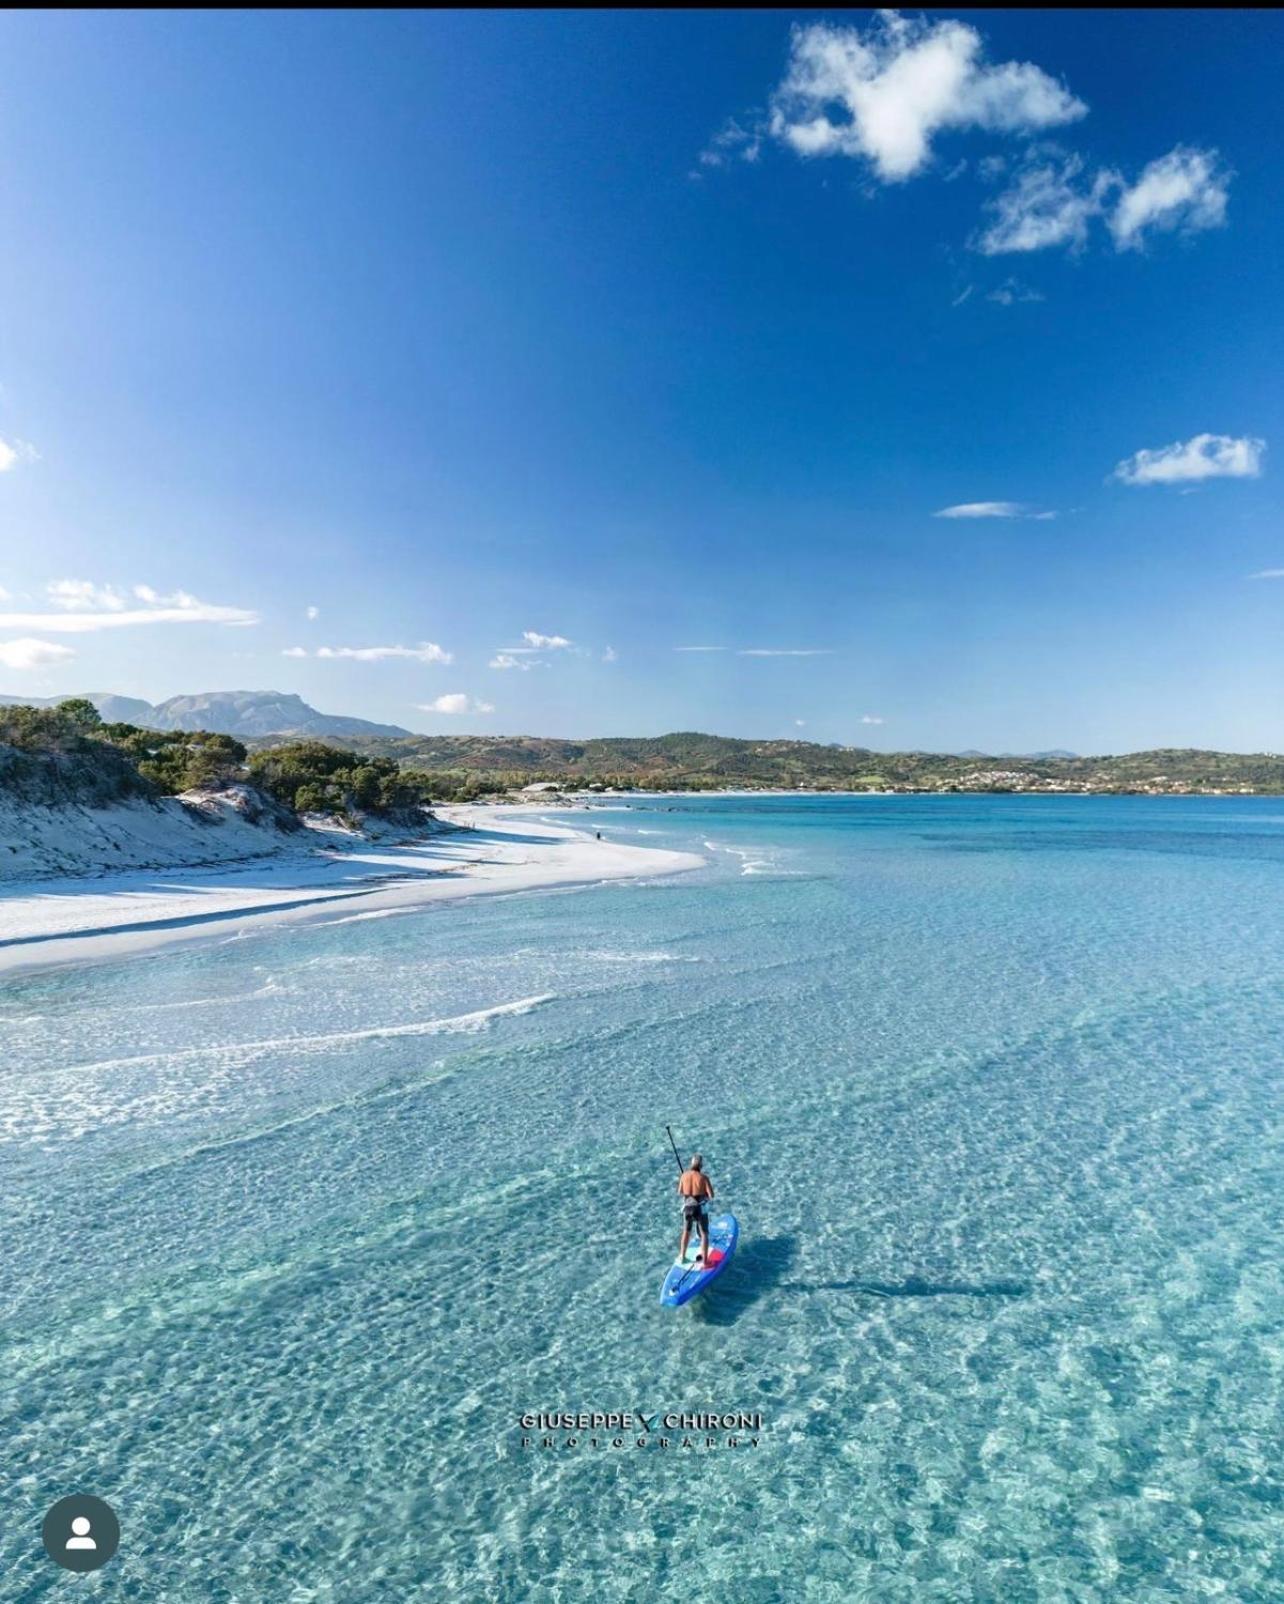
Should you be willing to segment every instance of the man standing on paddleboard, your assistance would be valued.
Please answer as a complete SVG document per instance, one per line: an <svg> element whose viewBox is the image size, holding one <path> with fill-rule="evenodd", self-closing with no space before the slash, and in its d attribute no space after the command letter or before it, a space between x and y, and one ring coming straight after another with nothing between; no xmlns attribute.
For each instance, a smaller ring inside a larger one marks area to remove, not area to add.
<svg viewBox="0 0 1284 1604"><path fill-rule="evenodd" d="M690 1167L682 1173L677 1184L683 1206L683 1225L678 1259L679 1263L685 1258L693 1224L698 1228L701 1241L701 1254L699 1262L707 1265L709 1256L709 1223L705 1204L714 1198L714 1187L703 1171L703 1158L699 1153L692 1157Z"/></svg>

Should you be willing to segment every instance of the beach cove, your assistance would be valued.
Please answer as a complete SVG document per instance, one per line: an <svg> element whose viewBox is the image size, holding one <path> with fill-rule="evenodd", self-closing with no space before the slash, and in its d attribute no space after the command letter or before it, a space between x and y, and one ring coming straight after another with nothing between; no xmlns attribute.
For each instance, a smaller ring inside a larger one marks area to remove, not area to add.
<svg viewBox="0 0 1284 1604"><path fill-rule="evenodd" d="M0 1407L7 1506L0 1561L18 1604L51 1598L60 1583L26 1530L68 1485L91 1487L121 1514L120 1580L145 1590L164 1566L166 1604L301 1596L347 1604L422 1595L461 1600L692 1598L917 1604L922 1598L1270 1600L1284 1579L1279 1533L1284 1126L1281 1122L1284 806L1278 799L775 797L631 799L549 822L603 833L602 847L690 854L700 868L506 896L465 896L384 917L253 924L224 938L8 979L0 991L4 1363ZM697 1144L743 1239L727 1275L683 1311L657 1305L677 1230L666 1122L686 1149ZM530 1425L629 1415L630 1432Z"/></svg>

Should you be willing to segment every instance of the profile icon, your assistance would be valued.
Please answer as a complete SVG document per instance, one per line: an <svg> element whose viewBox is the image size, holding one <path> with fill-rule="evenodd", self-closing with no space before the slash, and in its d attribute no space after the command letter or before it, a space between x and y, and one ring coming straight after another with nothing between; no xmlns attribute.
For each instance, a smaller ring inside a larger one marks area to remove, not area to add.
<svg viewBox="0 0 1284 1604"><path fill-rule="evenodd" d="M64 1546L67 1551L97 1551L97 1544L90 1534L93 1522L87 1517L82 1515L73 1518L71 1524L72 1535Z"/></svg>
<svg viewBox="0 0 1284 1604"><path fill-rule="evenodd" d="M77 1494L65 1497L53 1505L44 1518L42 1533L45 1549L50 1559L66 1570L81 1572L98 1570L112 1559L120 1543L120 1526L115 1513L106 1502L90 1495Z"/></svg>

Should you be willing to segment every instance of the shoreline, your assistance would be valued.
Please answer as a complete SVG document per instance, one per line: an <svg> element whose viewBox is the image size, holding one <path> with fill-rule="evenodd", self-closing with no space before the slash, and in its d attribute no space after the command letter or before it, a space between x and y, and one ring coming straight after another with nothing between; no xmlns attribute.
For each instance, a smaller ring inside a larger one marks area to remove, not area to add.
<svg viewBox="0 0 1284 1604"><path fill-rule="evenodd" d="M0 979L74 965L154 952L185 941L233 936L272 925L380 917L469 896L555 889L684 872L704 865L698 854L598 840L586 831L547 821L550 804L489 805L462 804L437 807L434 814L453 829L398 843L373 842L339 853L319 852L311 859L269 857L214 867L173 868L33 881L0 891Z"/></svg>

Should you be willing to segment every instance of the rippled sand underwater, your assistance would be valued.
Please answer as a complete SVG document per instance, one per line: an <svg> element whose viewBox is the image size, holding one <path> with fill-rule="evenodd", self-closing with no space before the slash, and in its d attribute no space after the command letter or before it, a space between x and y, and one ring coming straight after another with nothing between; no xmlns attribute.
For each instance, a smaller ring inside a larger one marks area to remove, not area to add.
<svg viewBox="0 0 1284 1604"><path fill-rule="evenodd" d="M1284 1048L1284 804L1275 799L661 799L592 819L619 838L704 851L708 869L667 881L457 903L413 915L264 932L131 962L13 982L0 991L0 1196L4 1259L0 1428L0 1566L6 1604L77 1586L94 1598L190 1601L560 1600L1274 1600L1284 1597L1284 1125L1279 1088ZM706 1163L743 1230L738 1260L708 1294L676 1313L657 1304L678 1231L665 1121ZM756 1445L602 1438L522 1431L521 1414L536 1410L759 1413ZM39 1548L44 1509L71 1489L106 1497L122 1519L121 1553L104 1572L69 1583Z"/></svg>

